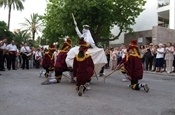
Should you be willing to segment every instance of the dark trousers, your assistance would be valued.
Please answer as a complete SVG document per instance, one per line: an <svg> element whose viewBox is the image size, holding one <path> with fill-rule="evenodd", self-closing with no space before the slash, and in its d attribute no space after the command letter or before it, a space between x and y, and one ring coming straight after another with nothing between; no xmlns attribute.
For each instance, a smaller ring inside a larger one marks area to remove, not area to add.
<svg viewBox="0 0 175 115"><path fill-rule="evenodd" d="M3 57L3 67L5 70L5 60L7 63L8 58L8 54L4 54Z"/></svg>
<svg viewBox="0 0 175 115"><path fill-rule="evenodd" d="M146 58L145 62L146 60L146 70L149 70L147 69L152 70L153 61L153 57L149 58Z"/></svg>
<svg viewBox="0 0 175 115"><path fill-rule="evenodd" d="M48 74L50 70L48 68L44 68L47 74Z"/></svg>
<svg viewBox="0 0 175 115"><path fill-rule="evenodd" d="M135 79L131 79L131 88L134 90L140 90L140 89L139 85L138 80Z"/></svg>
<svg viewBox="0 0 175 115"><path fill-rule="evenodd" d="M104 72L104 65L101 69L100 74L103 74Z"/></svg>
<svg viewBox="0 0 175 115"><path fill-rule="evenodd" d="M118 57L117 60L117 65L122 61L122 57Z"/></svg>
<svg viewBox="0 0 175 115"><path fill-rule="evenodd" d="M22 59L23 61L22 65L22 69L26 69L24 68L29 69L29 61L28 57L24 54L22 54Z"/></svg>
<svg viewBox="0 0 175 115"><path fill-rule="evenodd" d="M9 71L11 69L11 65L13 69L15 69L16 55L17 54L11 54L9 53L7 60L7 67Z"/></svg>
<svg viewBox="0 0 175 115"><path fill-rule="evenodd" d="M67 71L71 71L68 69L60 70L62 69L58 70L55 70L55 76L62 76L63 72Z"/></svg>
<svg viewBox="0 0 175 115"><path fill-rule="evenodd" d="M4 69L4 68L3 55L3 51L1 49L0 51L0 70Z"/></svg>
<svg viewBox="0 0 175 115"><path fill-rule="evenodd" d="M40 60L34 60L35 64L35 67L38 68L40 67Z"/></svg>
<svg viewBox="0 0 175 115"><path fill-rule="evenodd" d="M107 68L111 67L110 66L110 55L106 55L107 59L107 64L104 66Z"/></svg>

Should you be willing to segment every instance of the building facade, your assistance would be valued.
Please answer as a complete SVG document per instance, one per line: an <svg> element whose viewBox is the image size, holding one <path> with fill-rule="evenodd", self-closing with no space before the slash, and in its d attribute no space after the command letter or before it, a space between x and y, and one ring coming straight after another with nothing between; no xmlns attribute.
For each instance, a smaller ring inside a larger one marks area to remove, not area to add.
<svg viewBox="0 0 175 115"><path fill-rule="evenodd" d="M145 9L136 20L136 24L132 26L134 33L130 34L124 33L123 32L119 39L114 41L110 42L110 45L114 45L124 43L124 44L128 44L131 39L137 39L139 44L148 44L152 42L152 43L157 44L161 42L166 43L166 42L170 42L175 43L174 39L175 35L174 36L175 32L175 0L147 0L147 1L144 8L146 8ZM115 28L111 30L114 35L119 31L117 27L115 27Z"/></svg>

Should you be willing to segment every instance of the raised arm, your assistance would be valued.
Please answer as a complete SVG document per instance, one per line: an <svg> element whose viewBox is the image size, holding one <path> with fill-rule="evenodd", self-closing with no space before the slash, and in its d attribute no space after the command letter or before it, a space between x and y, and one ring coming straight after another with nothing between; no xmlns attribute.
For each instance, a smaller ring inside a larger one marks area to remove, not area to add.
<svg viewBox="0 0 175 115"><path fill-rule="evenodd" d="M76 25L75 29L77 33L77 34L79 37L80 38L84 37L83 36L80 31L78 27Z"/></svg>

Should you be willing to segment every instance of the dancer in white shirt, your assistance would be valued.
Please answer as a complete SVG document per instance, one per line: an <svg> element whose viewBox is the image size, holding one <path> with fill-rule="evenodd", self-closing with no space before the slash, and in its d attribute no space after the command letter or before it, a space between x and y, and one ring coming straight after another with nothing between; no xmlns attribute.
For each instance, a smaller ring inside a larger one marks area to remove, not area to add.
<svg viewBox="0 0 175 115"><path fill-rule="evenodd" d="M82 39L83 37L84 41L86 41L89 45L90 43L90 47L95 48L96 46L93 38L92 37L91 33L89 29L90 28L89 25L83 25L83 27L82 34L80 31L77 25L77 21L76 23L75 18L73 14L72 13L73 20L76 27L75 28L76 31L80 39Z"/></svg>

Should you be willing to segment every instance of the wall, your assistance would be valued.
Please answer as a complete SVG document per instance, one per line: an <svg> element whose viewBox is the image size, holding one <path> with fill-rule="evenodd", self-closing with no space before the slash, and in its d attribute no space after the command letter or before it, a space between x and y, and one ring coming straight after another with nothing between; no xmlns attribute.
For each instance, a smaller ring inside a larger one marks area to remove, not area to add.
<svg viewBox="0 0 175 115"><path fill-rule="evenodd" d="M175 42L175 30L170 29L162 27L156 26L154 26L152 32L153 44L165 43L170 42L174 44Z"/></svg>
<svg viewBox="0 0 175 115"><path fill-rule="evenodd" d="M136 39L138 42L139 40L137 39L142 38L143 42L137 43L140 44L150 44L148 43L147 43L147 39L145 38L152 38L152 30L147 30L145 31L141 31L130 34L125 34L124 44L127 45L129 44L131 40Z"/></svg>

